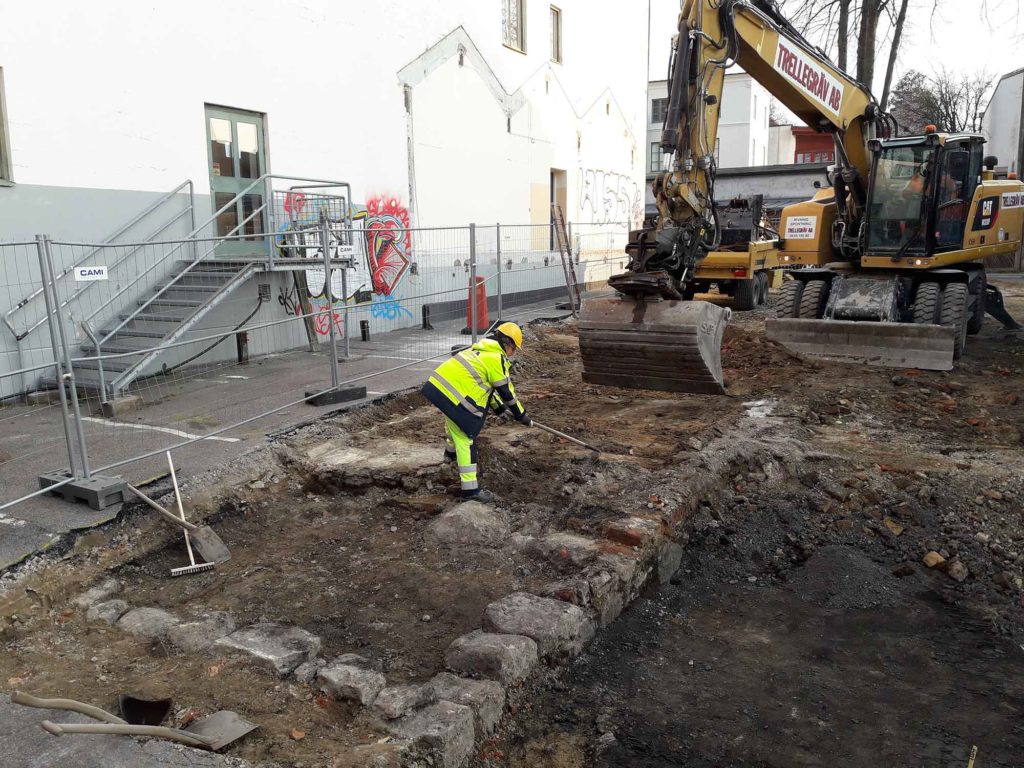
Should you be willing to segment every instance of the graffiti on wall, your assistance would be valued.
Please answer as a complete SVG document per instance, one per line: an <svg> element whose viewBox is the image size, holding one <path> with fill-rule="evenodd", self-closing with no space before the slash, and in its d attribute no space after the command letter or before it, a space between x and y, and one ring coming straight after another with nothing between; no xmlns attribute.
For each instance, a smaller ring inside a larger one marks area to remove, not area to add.
<svg viewBox="0 0 1024 768"><path fill-rule="evenodd" d="M303 272L304 293L314 317L313 324L318 336L327 338L332 322L339 333L344 331L344 305L352 303L357 295L369 295L371 317L384 320L412 319L413 313L403 306L396 293L411 267L413 259L408 210L396 196L376 196L369 199L364 210L352 212L352 231L345 228L345 211L334 211L315 196L310 200L303 192L290 192L285 195L283 206L287 220L280 229L277 240L278 252L282 258L306 258L311 263ZM331 258L351 258L353 266L342 276L342 270L333 270L328 294L322 260L320 218L323 213L331 223L329 246ZM288 302L290 306L298 306L298 302Z"/></svg>
<svg viewBox="0 0 1024 768"><path fill-rule="evenodd" d="M630 176L601 170L579 168L578 172L579 206L582 217L591 223L602 224L617 222L629 222L634 225L643 218L643 208L641 188Z"/></svg>

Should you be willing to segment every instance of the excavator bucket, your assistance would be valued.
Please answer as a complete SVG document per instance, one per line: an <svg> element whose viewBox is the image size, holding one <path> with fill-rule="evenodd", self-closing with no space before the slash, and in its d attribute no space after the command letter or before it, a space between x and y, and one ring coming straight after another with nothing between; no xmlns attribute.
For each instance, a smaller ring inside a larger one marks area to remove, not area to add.
<svg viewBox="0 0 1024 768"><path fill-rule="evenodd" d="M579 324L579 340L584 369L583 380L589 383L629 388L708 394L724 394L721 352L722 337L732 311L706 302L612 297L583 299Z"/></svg>
<svg viewBox="0 0 1024 768"><path fill-rule="evenodd" d="M941 325L864 321L796 319L774 319L765 321L767 338L805 356L850 363L858 363L876 366L944 371L953 369L954 347L954 327Z"/></svg>

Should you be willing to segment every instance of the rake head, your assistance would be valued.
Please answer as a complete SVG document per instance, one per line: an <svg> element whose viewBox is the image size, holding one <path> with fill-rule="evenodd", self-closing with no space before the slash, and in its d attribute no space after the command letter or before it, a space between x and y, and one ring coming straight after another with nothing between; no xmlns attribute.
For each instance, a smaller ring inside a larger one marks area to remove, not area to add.
<svg viewBox="0 0 1024 768"><path fill-rule="evenodd" d="M194 565L190 565L177 568L172 568L170 572L171 576L174 577L193 574L213 569L215 567L215 563L209 562L204 563L198 563Z"/></svg>

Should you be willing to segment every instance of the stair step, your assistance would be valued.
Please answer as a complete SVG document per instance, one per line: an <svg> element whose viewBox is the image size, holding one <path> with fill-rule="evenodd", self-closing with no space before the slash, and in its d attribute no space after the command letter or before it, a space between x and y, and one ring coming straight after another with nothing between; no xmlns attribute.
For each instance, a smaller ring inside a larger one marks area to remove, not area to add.
<svg viewBox="0 0 1024 768"><path fill-rule="evenodd" d="M152 300L147 300L141 299L137 301L138 306L157 307L200 307L204 302L197 300L173 299L167 299L159 298Z"/></svg>
<svg viewBox="0 0 1024 768"><path fill-rule="evenodd" d="M119 333L100 346L104 354L117 354L139 352L151 349L156 346L161 339L126 337ZM79 346L88 356L96 355L96 348L94 344L86 342Z"/></svg>
<svg viewBox="0 0 1024 768"><path fill-rule="evenodd" d="M149 323L161 323L180 324L192 313L186 312L180 314L164 311L159 312L148 312L140 313L135 315L123 314L118 315L119 319L126 320L130 318L134 321Z"/></svg>
<svg viewBox="0 0 1024 768"><path fill-rule="evenodd" d="M156 291L163 291L162 296L172 292L176 292L211 293L215 293L223 287L224 283L212 284L195 284L189 283L185 284L179 283L172 284L168 283L163 283L155 288Z"/></svg>
<svg viewBox="0 0 1024 768"><path fill-rule="evenodd" d="M105 374L122 372L134 367L137 361L127 358L117 358L103 361L103 369ZM79 371L93 371L98 373L98 361L81 361L73 364L77 379ZM109 381L111 377L107 374L106 378Z"/></svg>
<svg viewBox="0 0 1024 768"><path fill-rule="evenodd" d="M160 330L146 330L128 325L122 328L117 331L117 336L120 336L143 339L163 339L178 323L164 323L170 327ZM101 333L100 338L107 336L112 329L108 329ZM147 323L147 325L155 325L155 323Z"/></svg>

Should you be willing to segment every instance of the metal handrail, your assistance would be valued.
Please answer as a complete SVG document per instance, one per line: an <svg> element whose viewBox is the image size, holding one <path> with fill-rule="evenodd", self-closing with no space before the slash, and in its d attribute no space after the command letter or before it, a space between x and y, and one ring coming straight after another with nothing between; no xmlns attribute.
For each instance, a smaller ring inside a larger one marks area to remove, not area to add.
<svg viewBox="0 0 1024 768"><path fill-rule="evenodd" d="M62 271L56 276L54 282L60 281L82 264L87 261L104 247L113 244L114 240L122 235L174 197L185 187L189 187L189 204L187 210L181 212L154 232L149 239L161 233L178 220L187 212L191 214L191 223L194 229L195 212L194 185L191 179L187 179L134 217L105 239L103 243L95 247ZM44 317L19 335L11 320L12 315L43 294L43 288L38 288L20 301L4 315L3 321L18 343L48 321ZM58 312L93 286L95 282L90 282L78 289L59 305ZM117 267L138 249L134 248L112 266Z"/></svg>

